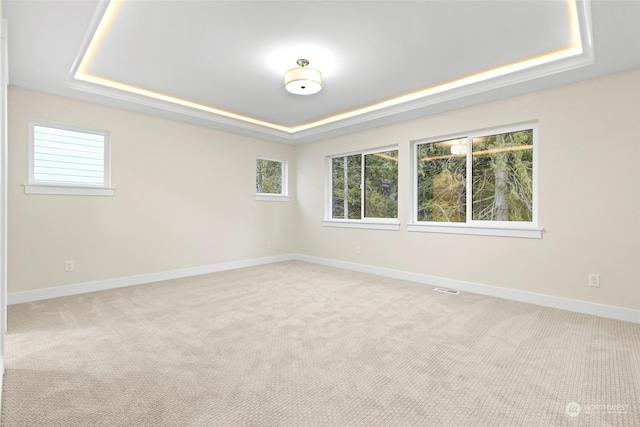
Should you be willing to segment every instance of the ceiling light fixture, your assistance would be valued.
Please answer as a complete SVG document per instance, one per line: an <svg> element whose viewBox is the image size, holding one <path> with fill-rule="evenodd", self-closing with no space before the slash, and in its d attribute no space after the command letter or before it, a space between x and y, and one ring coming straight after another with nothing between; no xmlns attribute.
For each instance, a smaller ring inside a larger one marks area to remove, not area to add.
<svg viewBox="0 0 640 427"><path fill-rule="evenodd" d="M95 29L93 36L85 41L86 46L74 64L67 86L72 88L123 99L118 92L123 92L149 98L161 102L148 104L144 101L133 99L132 102L172 111L164 103L174 104L183 107L282 132L296 139L299 132L308 131L312 133L315 128L319 128L321 133L323 126L342 121L355 120L358 116L389 108L393 108L405 103L424 99L423 106L434 105L443 100L433 95L443 95L444 100L455 99L460 94L451 92L452 96L448 96L447 92L462 89L467 86L471 86L471 93L499 88L506 85L501 82L491 83L491 80L504 77L510 74L544 67L557 61L572 61L583 55L578 64L558 62L558 66L580 67L593 61L592 31L588 11L584 3L577 0L565 0L569 11L569 28L571 36L571 42L568 46L516 62L498 65L494 68L396 97L305 123L289 126L266 121L223 110L213 106L163 94L147 89L130 85L93 74L89 71L113 22L120 13L120 7L125 0L109 0L105 5L106 10L99 22L94 23ZM322 63L324 74L335 72L337 59L328 51L312 46L302 45L277 51L275 57L269 59L269 67L279 74L294 52L307 52ZM518 78L527 80L541 75L536 70ZM481 89L474 89L471 85L478 84L487 84ZM582 34L581 29L584 24L586 33ZM561 68L544 71L556 72ZM285 83L289 82L287 71ZM185 110L184 114L190 115L189 111ZM346 127L354 122L346 122ZM308 90L303 93L312 94Z"/></svg>
<svg viewBox="0 0 640 427"><path fill-rule="evenodd" d="M322 76L319 70L311 68L305 68L310 62L306 59L298 59L297 64L301 67L288 70L285 75L285 84L286 90L294 94L301 95L308 95L318 93L322 88Z"/></svg>

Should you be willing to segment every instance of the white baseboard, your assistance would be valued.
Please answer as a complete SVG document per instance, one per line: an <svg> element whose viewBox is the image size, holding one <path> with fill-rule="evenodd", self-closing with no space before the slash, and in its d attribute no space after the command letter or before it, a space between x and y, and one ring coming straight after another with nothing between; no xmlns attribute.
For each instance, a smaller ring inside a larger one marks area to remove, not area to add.
<svg viewBox="0 0 640 427"><path fill-rule="evenodd" d="M103 280L94 281L56 287L39 289L30 291L8 293L7 298L8 305L17 304L66 296L130 286L211 273L292 260L296 257L293 253L275 256L237 261L183 269Z"/></svg>
<svg viewBox="0 0 640 427"><path fill-rule="evenodd" d="M129 286L223 271L285 261L294 260L323 265L425 284L506 299L620 320L640 324L640 311L624 308L529 292L422 274L390 269L300 254L285 254L277 256L252 259L177 270L96 281L30 291L9 293L7 298L9 305Z"/></svg>
<svg viewBox="0 0 640 427"><path fill-rule="evenodd" d="M464 281L371 266L367 265L297 254L294 259L301 261L333 267L372 274L386 277L453 289L473 293L528 303L619 320L640 324L640 311L636 310L547 295L487 285Z"/></svg>

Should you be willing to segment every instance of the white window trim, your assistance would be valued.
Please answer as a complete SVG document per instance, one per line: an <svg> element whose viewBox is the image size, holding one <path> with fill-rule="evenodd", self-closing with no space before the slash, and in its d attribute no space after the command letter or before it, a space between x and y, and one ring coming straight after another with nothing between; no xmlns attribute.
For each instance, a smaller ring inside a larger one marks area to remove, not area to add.
<svg viewBox="0 0 640 427"><path fill-rule="evenodd" d="M256 161L259 159L264 160L278 162L282 164L282 173L281 180L282 178L281 186L282 192L278 194L272 193L257 193L256 191L255 198L256 201L265 201L286 202L290 201L288 190L288 161L280 159L268 157L261 156L257 156Z"/></svg>
<svg viewBox="0 0 640 427"><path fill-rule="evenodd" d="M58 184L24 184L24 190L25 194L73 195L84 195L107 196L113 196L115 189L110 187L99 187L75 185L69 186Z"/></svg>
<svg viewBox="0 0 640 427"><path fill-rule="evenodd" d="M339 219L323 220L323 226L327 227L346 228L375 229L378 230L391 230L396 231L400 230L400 222L396 219L383 219L383 218L376 220L370 218L363 220L348 220L344 219L340 220Z"/></svg>
<svg viewBox="0 0 640 427"><path fill-rule="evenodd" d="M65 195L114 196L115 188L111 186L111 166L110 135L108 131L98 130L86 128L65 124L34 119L30 119L29 124L28 177L28 181L24 185L24 194ZM61 182L60 183L50 182L39 182L34 179L34 126L42 126L94 134L99 134L104 136L104 185L91 185Z"/></svg>
<svg viewBox="0 0 640 427"><path fill-rule="evenodd" d="M391 230L398 231L400 228L400 223L398 218L370 218L364 216L364 203L361 207L361 213L362 219L344 219L332 218L332 204L333 200L332 195L332 159L334 158L355 155L359 155L363 156L388 151L399 150L398 145L392 145L381 147L327 156L325 160L325 210L323 226L328 227L369 229L386 230ZM361 190L364 186L364 173L361 174Z"/></svg>
<svg viewBox="0 0 640 427"><path fill-rule="evenodd" d="M265 201L282 202L286 202L290 201L290 197L279 194L259 193L258 192L255 196L255 200L258 201Z"/></svg>
<svg viewBox="0 0 640 427"><path fill-rule="evenodd" d="M407 225L407 231L412 232L441 233L448 234L462 234L471 235L494 236L525 238L534 238L538 239L542 238L543 229L536 227L514 227L486 226L468 225L463 223L449 224L421 223L413 223Z"/></svg>
<svg viewBox="0 0 640 427"><path fill-rule="evenodd" d="M454 134L419 140L412 141L412 150L413 156L411 164L412 172L412 200L411 221L407 226L407 230L411 232L420 232L475 235L542 239L543 230L538 223L538 184L539 180L538 167L538 121L531 121L510 125ZM466 223L450 223L423 221L417 221L417 211L418 197L417 178L418 146L424 144L454 139L467 138L467 189L471 188L472 173L470 173L472 164L472 146L470 142L473 138L490 135L519 131L533 129L533 196L532 205L533 209L531 222L503 221L480 221L471 219L471 209L466 209Z"/></svg>

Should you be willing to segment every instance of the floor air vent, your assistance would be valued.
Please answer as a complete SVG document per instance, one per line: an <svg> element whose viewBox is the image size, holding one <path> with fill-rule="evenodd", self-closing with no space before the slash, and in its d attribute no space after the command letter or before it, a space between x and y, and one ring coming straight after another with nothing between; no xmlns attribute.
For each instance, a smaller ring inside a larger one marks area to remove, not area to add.
<svg viewBox="0 0 640 427"><path fill-rule="evenodd" d="M440 288L435 288L434 291L440 292L448 294L455 295L459 294L460 292L455 290Z"/></svg>

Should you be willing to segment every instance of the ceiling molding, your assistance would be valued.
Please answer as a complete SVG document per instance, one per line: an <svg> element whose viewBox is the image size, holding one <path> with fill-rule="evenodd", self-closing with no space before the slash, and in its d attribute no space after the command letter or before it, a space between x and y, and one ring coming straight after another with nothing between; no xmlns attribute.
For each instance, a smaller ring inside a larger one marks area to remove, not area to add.
<svg viewBox="0 0 640 427"><path fill-rule="evenodd" d="M594 62L594 53L590 1L567 0L572 17L572 45L560 50L486 71L375 104L322 119L305 125L289 126L264 121L224 111L218 108L132 86L91 75L87 70L93 56L109 26L109 21L117 12L121 0L99 3L75 61L65 82L67 88L113 99L194 119L211 127L226 130L231 129L245 135L292 144L307 142L320 139L327 136L359 130L375 121L386 118L385 122L406 120L417 110L544 77L589 65Z"/></svg>

